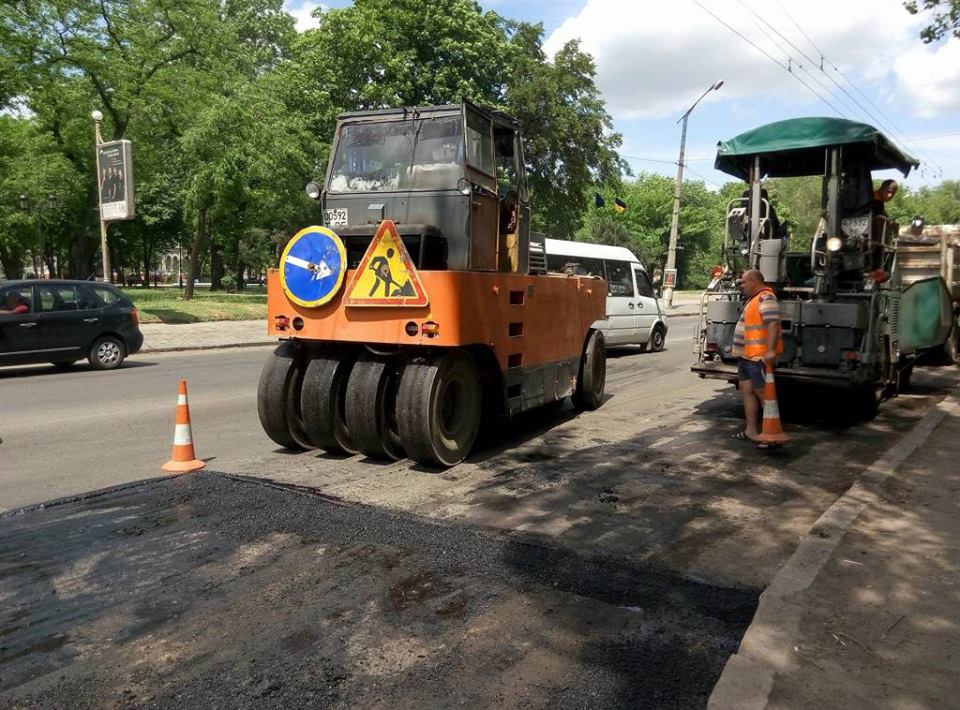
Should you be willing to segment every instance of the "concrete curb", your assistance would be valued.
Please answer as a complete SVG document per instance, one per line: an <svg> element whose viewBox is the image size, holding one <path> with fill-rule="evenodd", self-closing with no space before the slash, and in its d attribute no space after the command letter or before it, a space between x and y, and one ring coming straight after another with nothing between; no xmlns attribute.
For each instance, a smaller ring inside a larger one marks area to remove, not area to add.
<svg viewBox="0 0 960 710"><path fill-rule="evenodd" d="M273 345L280 341L276 339L259 341L249 341L237 343L203 344L161 347L153 348L145 346L136 354L140 355L158 353L187 351L196 350L210 350L243 347L259 347Z"/></svg>
<svg viewBox="0 0 960 710"><path fill-rule="evenodd" d="M873 489L896 472L899 466L919 448L947 415L960 413L960 392L954 390L919 422L910 433L876 460L853 485L823 513L761 596L755 616L742 639L737 653L729 658L708 702L708 709L765 709L777 674L788 669L793 659L796 638L805 608L803 594L811 585L846 533L867 506L880 501Z"/></svg>

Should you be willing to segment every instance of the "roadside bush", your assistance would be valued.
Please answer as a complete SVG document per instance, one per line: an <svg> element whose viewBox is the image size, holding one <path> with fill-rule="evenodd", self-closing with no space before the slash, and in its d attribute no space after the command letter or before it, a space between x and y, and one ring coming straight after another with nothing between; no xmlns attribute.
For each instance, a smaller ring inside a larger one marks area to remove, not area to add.
<svg viewBox="0 0 960 710"><path fill-rule="evenodd" d="M235 292L237 288L237 283L235 277L231 275L224 275L221 280L221 285L224 290L230 292Z"/></svg>

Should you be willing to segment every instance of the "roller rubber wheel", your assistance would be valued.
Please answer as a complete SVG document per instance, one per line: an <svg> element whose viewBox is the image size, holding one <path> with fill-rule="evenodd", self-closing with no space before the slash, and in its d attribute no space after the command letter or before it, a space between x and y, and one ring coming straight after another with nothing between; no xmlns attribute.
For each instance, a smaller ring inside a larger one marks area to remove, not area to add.
<svg viewBox="0 0 960 710"><path fill-rule="evenodd" d="M409 456L419 462L427 465L449 467L461 462L469 453L476 439L481 419L483 401L477 367L471 355L467 351L455 350L433 358L419 358L407 364L403 370L397 400L397 417L401 438Z"/></svg>
<svg viewBox="0 0 960 710"><path fill-rule="evenodd" d="M588 336L580 364L576 387L572 400L576 408L584 410L596 410L602 402L605 389L606 363L605 338L600 330L592 330Z"/></svg>
<svg viewBox="0 0 960 710"><path fill-rule="evenodd" d="M354 356L345 353L339 356L321 355L312 359L309 363L304 374L301 398L301 408L305 429L313 445L326 451L334 453L357 453L348 431L344 415L348 379L354 362Z"/></svg>
<svg viewBox="0 0 960 710"><path fill-rule="evenodd" d="M296 349L293 342L284 342L279 345L266 361L260 375L257 398L258 412L261 425L268 437L280 446L291 449L301 449L312 448L303 426L300 414L300 390L302 382L302 374L296 360Z"/></svg>
<svg viewBox="0 0 960 710"><path fill-rule="evenodd" d="M658 325L654 329L651 335L649 343L649 349L653 352L659 352L663 350L665 345L665 334L663 328Z"/></svg>
<svg viewBox="0 0 960 710"><path fill-rule="evenodd" d="M396 421L397 370L394 362L363 355L354 364L347 381L344 411L346 426L354 446L360 452L371 458L397 460L405 456Z"/></svg>

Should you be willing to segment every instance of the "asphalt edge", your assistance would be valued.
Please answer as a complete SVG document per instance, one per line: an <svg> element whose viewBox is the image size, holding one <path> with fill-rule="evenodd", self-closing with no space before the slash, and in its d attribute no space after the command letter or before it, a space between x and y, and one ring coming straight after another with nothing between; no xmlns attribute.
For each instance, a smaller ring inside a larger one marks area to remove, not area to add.
<svg viewBox="0 0 960 710"><path fill-rule="evenodd" d="M758 607L736 653L730 656L709 698L707 707L713 710L742 710L766 708L776 675L787 669L792 661L799 625L805 610L803 595L812 584L846 533L867 506L880 500L874 488L890 477L925 442L947 415L960 413L960 390L954 389L947 397L930 410L908 434L868 467L852 486L825 511L801 540L797 548L761 595Z"/></svg>
<svg viewBox="0 0 960 710"><path fill-rule="evenodd" d="M94 499L114 493L172 480L195 472L178 472L180 473L165 474L115 485L91 491L66 496L42 502L5 510L0 510L0 520L18 516L37 511L83 501Z"/></svg>

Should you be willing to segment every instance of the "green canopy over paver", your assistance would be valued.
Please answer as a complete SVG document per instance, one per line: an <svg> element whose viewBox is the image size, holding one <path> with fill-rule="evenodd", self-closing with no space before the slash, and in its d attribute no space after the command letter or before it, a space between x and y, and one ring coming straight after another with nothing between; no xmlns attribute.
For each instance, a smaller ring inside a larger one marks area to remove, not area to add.
<svg viewBox="0 0 960 710"><path fill-rule="evenodd" d="M893 142L873 126L845 119L824 117L807 117L779 121L761 126L719 143L715 168L735 177L747 180L754 157L760 156L761 171L769 177L787 177L824 174L825 148L835 146L852 146L861 160L866 162L870 170L897 169L906 176L911 169L919 165L918 161L895 146Z"/></svg>

